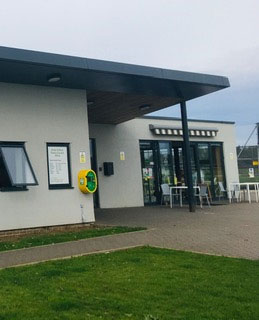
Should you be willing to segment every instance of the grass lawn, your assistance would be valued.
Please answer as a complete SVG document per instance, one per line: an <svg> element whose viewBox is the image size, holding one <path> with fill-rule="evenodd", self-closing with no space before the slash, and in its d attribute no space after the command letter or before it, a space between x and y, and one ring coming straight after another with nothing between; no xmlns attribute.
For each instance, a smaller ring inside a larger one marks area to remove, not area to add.
<svg viewBox="0 0 259 320"><path fill-rule="evenodd" d="M32 247L51 244L55 243L59 243L68 241L72 241L89 238L116 234L136 231L145 230L145 228L137 227L123 227L117 226L119 227L103 227L87 228L76 231L57 233L50 233L39 235L33 235L16 239L9 241L0 241L0 251L12 250L16 249Z"/></svg>
<svg viewBox="0 0 259 320"><path fill-rule="evenodd" d="M259 320L259 261L254 261L205 255L178 251L145 247L104 254L99 254L66 260L53 261L31 266L0 270L0 319L20 320L55 319L70 320L101 319L112 320L129 319L158 320L174 319L197 320Z"/></svg>

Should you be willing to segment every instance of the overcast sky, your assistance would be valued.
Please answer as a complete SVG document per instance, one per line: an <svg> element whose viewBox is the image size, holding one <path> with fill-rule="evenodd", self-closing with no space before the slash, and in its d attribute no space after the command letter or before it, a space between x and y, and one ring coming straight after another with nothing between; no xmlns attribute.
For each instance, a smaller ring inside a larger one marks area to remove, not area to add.
<svg viewBox="0 0 259 320"><path fill-rule="evenodd" d="M243 144L253 128L255 123L259 121L259 0L90 0L1 0L0 21L0 45L35 50L79 56L173 69L229 76L231 88L188 102L188 114L189 118L224 120L234 120L237 125L237 144ZM179 116L179 107L175 106L170 108L159 111L158 115ZM256 134L250 142L256 144Z"/></svg>

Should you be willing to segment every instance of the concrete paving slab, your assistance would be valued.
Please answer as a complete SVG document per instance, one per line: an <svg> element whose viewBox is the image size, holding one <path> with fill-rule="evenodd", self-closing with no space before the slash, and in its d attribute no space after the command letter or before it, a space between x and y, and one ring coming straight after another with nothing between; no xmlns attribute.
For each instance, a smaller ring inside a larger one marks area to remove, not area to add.
<svg viewBox="0 0 259 320"><path fill-rule="evenodd" d="M128 208L122 209L108 209L96 211L96 219L98 224L118 225L152 227L156 229L149 235L149 245L159 246L167 248L193 251L205 253L252 259L259 259L259 203L241 203L237 204L213 206L211 208L205 207L203 209L197 208L196 213L189 213L187 207L180 208L176 207L172 209L166 206L160 207Z"/></svg>

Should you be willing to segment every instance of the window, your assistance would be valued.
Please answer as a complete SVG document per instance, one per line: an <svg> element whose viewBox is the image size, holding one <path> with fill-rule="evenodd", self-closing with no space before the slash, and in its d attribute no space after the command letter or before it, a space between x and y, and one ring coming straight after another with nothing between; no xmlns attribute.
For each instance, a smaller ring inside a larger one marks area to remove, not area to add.
<svg viewBox="0 0 259 320"><path fill-rule="evenodd" d="M38 185L38 183L34 173L27 154L23 143L0 143L0 187L1 191L11 191L26 190L26 186L31 186Z"/></svg>
<svg viewBox="0 0 259 320"><path fill-rule="evenodd" d="M48 167L48 171L49 189L72 189L71 180L70 160L69 149L69 143L47 143L47 149Z"/></svg>

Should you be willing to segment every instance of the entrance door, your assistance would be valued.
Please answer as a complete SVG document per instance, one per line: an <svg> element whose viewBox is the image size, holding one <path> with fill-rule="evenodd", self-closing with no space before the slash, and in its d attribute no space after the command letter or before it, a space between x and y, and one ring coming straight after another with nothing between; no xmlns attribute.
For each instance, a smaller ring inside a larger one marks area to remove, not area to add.
<svg viewBox="0 0 259 320"><path fill-rule="evenodd" d="M157 176L157 153L155 147L155 142L149 141L145 142L144 141L140 142L140 148L142 168L143 189L144 197L144 204L146 205L150 205L155 204L158 202L159 194Z"/></svg>
<svg viewBox="0 0 259 320"><path fill-rule="evenodd" d="M172 152L173 166L175 174L174 184L177 185L182 184L187 184L185 177L186 177L186 172L185 168L183 150L182 143L172 143ZM192 173L193 185L197 185L200 179L199 180L199 175L197 165L198 160L197 159L197 153L194 146L192 145L190 146L191 152L191 163Z"/></svg>
<svg viewBox="0 0 259 320"><path fill-rule="evenodd" d="M96 146L95 139L90 138L92 139L89 140L90 148L90 153L91 169L95 171L96 175L98 175L97 168L97 163L96 150ZM94 206L95 208L99 208L99 202L98 187L96 191L93 195Z"/></svg>
<svg viewBox="0 0 259 320"><path fill-rule="evenodd" d="M223 155L223 149L221 143L198 143L197 147L199 163L200 178L200 182L208 185L211 196L214 200L217 196L218 188L218 183L221 182L225 187L225 175Z"/></svg>
<svg viewBox="0 0 259 320"><path fill-rule="evenodd" d="M159 175L158 179L161 185L162 184L167 184L171 185L174 184L174 176L173 171L174 173L173 166L171 150L171 143L169 142L160 142L158 143L159 151Z"/></svg>
<svg viewBox="0 0 259 320"><path fill-rule="evenodd" d="M213 178L213 196L215 197L219 196L220 192L219 183L220 181L225 187L226 190L225 175L224 164L223 153L223 149L221 144L216 143L212 143L211 146L211 150Z"/></svg>

